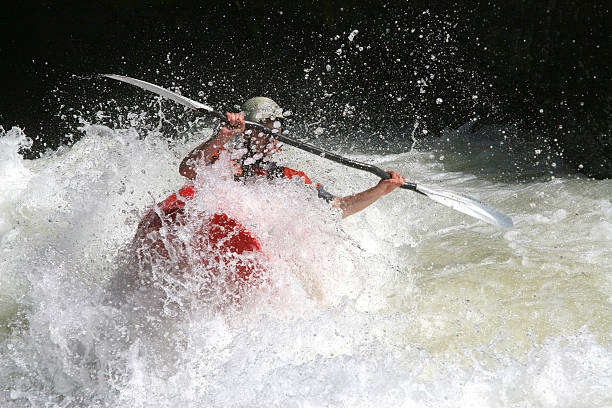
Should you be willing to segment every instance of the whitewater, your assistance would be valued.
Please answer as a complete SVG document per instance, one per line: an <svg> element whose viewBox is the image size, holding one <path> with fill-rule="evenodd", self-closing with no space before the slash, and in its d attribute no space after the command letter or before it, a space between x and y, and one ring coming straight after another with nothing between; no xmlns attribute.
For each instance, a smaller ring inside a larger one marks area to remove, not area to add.
<svg viewBox="0 0 612 408"><path fill-rule="evenodd" d="M612 407L612 180L593 180L570 173L544 146L514 141L512 127L461 128L416 146L408 134L402 153L381 155L343 151L345 156L404 174L408 180L473 196L511 215L516 226L508 230L485 224L409 191L395 191L367 209L345 220L301 180L233 183L231 167L220 162L202 171L196 183L200 192L192 205L203 211L225 210L259 238L266 254L267 281L239 304L219 306L213 298L199 299L196 280L164 290L125 292L120 286L135 266L126 261L139 220L152 206L185 185L177 167L186 153L214 132L209 127L180 138L135 128L88 124L76 143L45 152L39 159L24 159L23 152L32 146L26 131L16 128L0 130L0 407ZM336 195L351 194L376 184L376 177L285 146L274 160L301 171ZM155 271L163 281L164 268Z"/></svg>

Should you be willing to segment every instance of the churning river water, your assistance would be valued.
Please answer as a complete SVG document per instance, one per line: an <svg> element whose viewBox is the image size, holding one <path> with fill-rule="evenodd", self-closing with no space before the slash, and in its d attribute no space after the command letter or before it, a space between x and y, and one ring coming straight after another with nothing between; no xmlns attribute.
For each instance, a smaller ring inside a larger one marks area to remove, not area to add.
<svg viewBox="0 0 612 408"><path fill-rule="evenodd" d="M172 292L173 301L155 299L157 292L126 294L117 289L116 277L129 272L123 260L140 218L150 207L184 185L177 168L184 154L212 131L177 141L153 133L143 139L135 130L88 126L79 142L28 161L18 153L29 144L26 134L15 128L0 133L0 407L599 407L612 406L612 180L596 181L568 173L540 146L512 145L508 131L484 128L476 132L450 132L436 141L404 153L384 156L353 154L349 157L401 172L410 181L471 195L504 211L514 219L515 228L507 230L485 224L409 191L395 191L364 211L344 220L300 180L242 183L231 182L231 169L221 163L203 170L197 182L201 193L193 203L203 209L223 208L259 237L268 258L268 283L240 305L219 308L197 298L187 285ZM302 171L338 196L360 191L377 183L374 177L286 147L277 162Z"/></svg>

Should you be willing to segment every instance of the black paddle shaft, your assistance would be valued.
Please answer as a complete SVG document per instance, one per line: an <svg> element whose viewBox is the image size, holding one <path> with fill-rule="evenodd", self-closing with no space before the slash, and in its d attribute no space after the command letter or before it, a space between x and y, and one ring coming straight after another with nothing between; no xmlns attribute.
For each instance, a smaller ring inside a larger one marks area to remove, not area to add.
<svg viewBox="0 0 612 408"><path fill-rule="evenodd" d="M379 177L384 180L391 178L391 174L373 165L360 162L346 158L334 153L326 151L313 145L290 138L283 135L277 130L275 131L260 123L249 121L245 121L245 125L249 127L263 132L284 143L340 164L360 170L366 171ZM201 109L197 109L202 113L215 115L223 121L227 121L226 115L220 112ZM400 187L423 194L417 188L417 184L407 182Z"/></svg>
<svg viewBox="0 0 612 408"><path fill-rule="evenodd" d="M405 183L402 188L415 191L435 201L476 218L502 227L511 228L513 224L511 218L492 207L491 207L469 197L448 192L436 191L414 183ZM391 178L390 174L372 165L367 164L344 158L334 153L328 152L314 146L296 140L288 136L280 134L278 130L274 131L259 123L247 121L245 125L263 132L285 143L338 163L374 174L384 180ZM211 107L145 81L119 75L105 74L104 77L128 83L157 94L189 108L196 110L203 114L216 116L226 122L226 115L216 111Z"/></svg>

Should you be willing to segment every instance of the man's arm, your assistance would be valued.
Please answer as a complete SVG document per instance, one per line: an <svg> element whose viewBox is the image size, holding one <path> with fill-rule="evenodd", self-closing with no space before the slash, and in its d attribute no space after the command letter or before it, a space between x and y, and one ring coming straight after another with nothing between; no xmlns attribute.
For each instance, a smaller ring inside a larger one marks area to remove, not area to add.
<svg viewBox="0 0 612 408"><path fill-rule="evenodd" d="M228 142L234 137L245 132L245 126L244 115L239 113L233 113L227 112L228 123L232 127L222 126L215 137L204 142L195 148L184 158L179 167L179 173L185 177L191 179L195 179L197 174L197 165L201 160L206 164L210 164L215 154Z"/></svg>
<svg viewBox="0 0 612 408"><path fill-rule="evenodd" d="M390 179L382 180L375 186L362 192L350 196L334 198L332 206L339 208L343 211L343 219L362 210L375 202L381 197L391 192L402 185L406 182L405 178L401 175L393 171L388 172L393 176Z"/></svg>

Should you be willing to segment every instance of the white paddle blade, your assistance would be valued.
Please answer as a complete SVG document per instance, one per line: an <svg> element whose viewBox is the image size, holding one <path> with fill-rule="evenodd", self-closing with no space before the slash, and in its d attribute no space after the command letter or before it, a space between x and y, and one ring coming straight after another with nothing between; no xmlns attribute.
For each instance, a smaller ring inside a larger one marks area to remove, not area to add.
<svg viewBox="0 0 612 408"><path fill-rule="evenodd" d="M421 185L417 185L417 191L421 192L429 197L430 199L468 215L491 224L505 228L513 228L513 222L509 216L489 205L467 196L451 192L435 190Z"/></svg>
<svg viewBox="0 0 612 408"><path fill-rule="evenodd" d="M212 113L213 108L163 88L148 82L121 75L109 74L103 74L102 76L124 82L131 84L159 95L172 100L189 108L198 110L203 109Z"/></svg>

